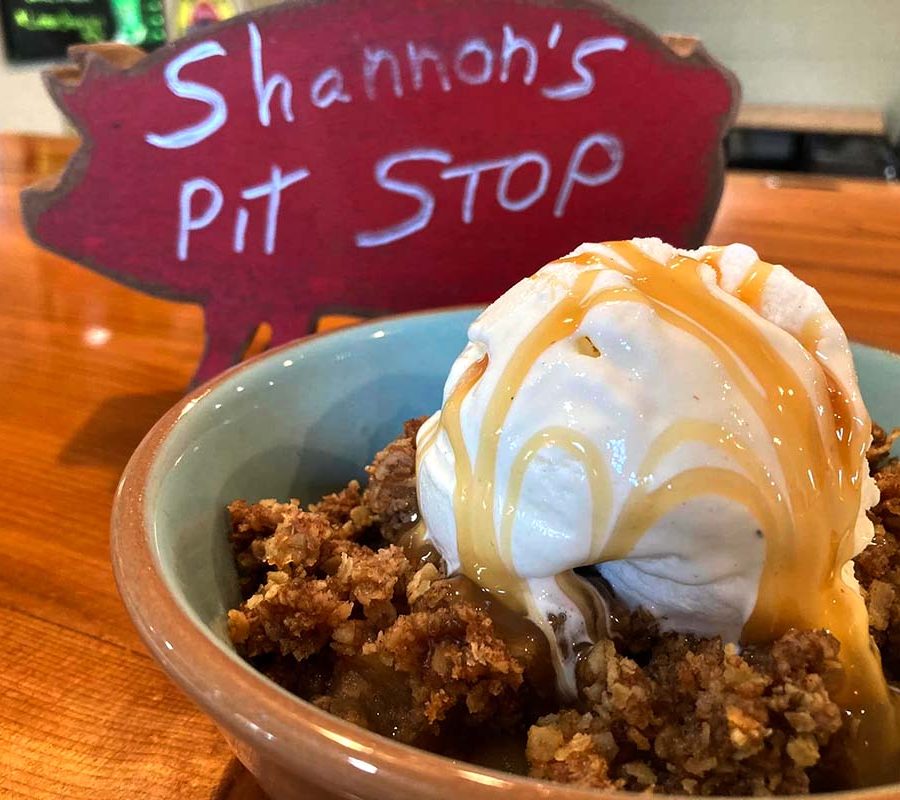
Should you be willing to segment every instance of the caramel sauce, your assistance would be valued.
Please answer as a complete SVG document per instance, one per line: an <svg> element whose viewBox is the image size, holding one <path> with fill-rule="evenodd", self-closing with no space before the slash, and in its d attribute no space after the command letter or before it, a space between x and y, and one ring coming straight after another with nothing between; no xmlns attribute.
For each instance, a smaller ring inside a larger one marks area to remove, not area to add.
<svg viewBox="0 0 900 800"><path fill-rule="evenodd" d="M711 291L702 278L700 261L680 255L661 265L628 241L607 245L608 254L586 253L564 259L585 267L566 296L527 334L504 367L487 404L473 464L461 436L460 407L489 366L487 354L464 373L445 405L440 418L456 460L455 518L462 573L515 612L528 614L542 629L560 666L559 643L548 621L537 613L524 581L515 574L512 562L512 527L526 470L542 447L557 446L582 465L593 498L591 564L628 557L645 532L672 509L701 495L718 495L742 505L758 520L767 548L756 603L740 637L745 644L771 642L793 628L830 630L840 642L844 679L833 697L857 725L852 743L853 785L872 785L900 778L900 706L884 680L877 651L870 641L866 609L860 595L844 583L840 571L851 556L871 424L861 405L844 396L824 359L817 357L826 381L815 397L752 317ZM746 398L771 439L784 481L782 488L735 432L688 418L676 422L651 446L632 492L609 532L612 490L606 464L596 447L572 430L552 428L536 433L522 448L512 467L506 508L500 509L500 531L495 531L495 486L499 441L508 412L531 367L553 344L576 334L585 314L599 304L617 300L648 303L659 318L694 337L712 352L741 397ZM651 490L653 469L663 457L685 442L701 442L722 451L744 471L707 466L687 470ZM586 616L601 613L602 601L574 572L558 577L558 584ZM773 266L758 261L734 292L749 308L758 309ZM593 290L597 274L612 269L624 275L630 286ZM811 322L798 338L808 353L815 355L819 326ZM719 273L716 250L703 257Z"/></svg>
<svg viewBox="0 0 900 800"><path fill-rule="evenodd" d="M420 519L398 536L395 542L396 545L402 548L406 556L416 571L429 563L438 566L443 561L440 552L431 540L426 537L426 531L423 521Z"/></svg>
<svg viewBox="0 0 900 800"><path fill-rule="evenodd" d="M585 621L589 638L592 643L611 636L611 610L605 599L589 581L576 574L572 569L559 574L554 578L558 587L578 609L582 617ZM568 642L575 652L579 650L579 642Z"/></svg>
<svg viewBox="0 0 900 800"><path fill-rule="evenodd" d="M762 261L757 261L733 293L747 305L756 311L760 310L762 296L774 267L773 265Z"/></svg>
<svg viewBox="0 0 900 800"><path fill-rule="evenodd" d="M784 507L771 509L766 500L764 486L772 486L772 477L741 439L720 425L692 419L683 419L669 426L651 445L636 475L636 484L625 503L611 535L605 540L596 541L590 564L627 558L643 534L670 511L694 497L710 493L710 487L715 487L715 494L742 504L752 512L765 528L775 529L775 515L781 512L783 524ZM748 473L748 477L727 468L703 467L680 473L659 487L648 491L653 474L664 457L684 442L699 442L725 451Z"/></svg>
<svg viewBox="0 0 900 800"><path fill-rule="evenodd" d="M593 522L592 540L596 540L600 532L607 530L612 502L612 487L606 463L595 444L576 431L563 427L549 427L534 434L521 448L511 468L505 507L502 511L500 534L500 552L508 569L513 569L512 548L512 535L516 512L519 507L522 487L527 470L534 457L544 448L553 447L563 450L575 461L582 465L590 492Z"/></svg>
<svg viewBox="0 0 900 800"><path fill-rule="evenodd" d="M541 628L528 616L513 609L499 599L490 591L480 586L463 573L447 579L452 595L467 602L486 613L490 617L498 636L506 643L511 655L524 665L528 673L527 677L538 695L546 695L555 682L555 669L548 640ZM421 519L397 538L396 542L417 570L428 563L439 565L443 559L435 545L427 538L425 526ZM597 610L592 608L591 614Z"/></svg>
<svg viewBox="0 0 900 800"><path fill-rule="evenodd" d="M538 694L548 694L548 687L553 687L555 682L555 670L548 640L543 630L530 616L517 612L488 589L483 588L465 575L458 575L448 579L454 595L485 612L491 619L498 636L505 642L512 656L525 666L528 679L534 686Z"/></svg>
<svg viewBox="0 0 900 800"><path fill-rule="evenodd" d="M471 365L463 374L442 409L440 423L448 437L455 456L456 484L454 500L459 556L464 573L477 583L503 597L509 605L524 611L521 581L512 569L511 560L502 553L494 525L494 493L497 453L504 421L517 393L536 359L553 344L566 338L574 332L593 304L588 302L588 292L596 273L585 273L577 279L575 288L522 341L501 374L487 405L474 464L470 460L463 438L460 419L462 402L484 373L489 363L487 354ZM599 293L605 299L628 299L640 301L640 294L631 287L616 287ZM605 470L605 463L598 461L596 471Z"/></svg>

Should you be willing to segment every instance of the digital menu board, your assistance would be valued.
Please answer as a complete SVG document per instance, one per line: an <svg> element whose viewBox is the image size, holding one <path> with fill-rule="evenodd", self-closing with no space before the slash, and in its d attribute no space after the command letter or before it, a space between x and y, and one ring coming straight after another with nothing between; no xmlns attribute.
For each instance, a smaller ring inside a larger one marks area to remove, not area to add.
<svg viewBox="0 0 900 800"><path fill-rule="evenodd" d="M150 50L163 43L166 38L162 0L0 0L6 58L12 62L52 60L64 57L68 47L74 44L89 44L104 41L114 41L137 46Z"/></svg>

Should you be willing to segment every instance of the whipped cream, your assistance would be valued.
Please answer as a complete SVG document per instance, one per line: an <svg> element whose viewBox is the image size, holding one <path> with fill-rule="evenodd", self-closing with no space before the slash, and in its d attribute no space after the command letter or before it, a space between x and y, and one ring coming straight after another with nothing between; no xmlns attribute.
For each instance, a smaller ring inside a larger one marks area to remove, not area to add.
<svg viewBox="0 0 900 800"><path fill-rule="evenodd" d="M842 564L860 552L873 537L865 512L879 497L862 454L870 441L868 417L861 400L847 338L819 294L783 267L765 264L745 244L683 252L652 238L627 243L585 244L512 287L471 324L467 346L452 367L445 386L443 407L419 431L418 498L428 537L440 551L451 573L461 572L496 593L514 599L545 631L557 650L561 691L574 693L574 645L598 636L589 603L572 591L575 567L594 566L629 607L645 606L664 628L742 642L765 582L775 580L765 566L776 536L782 545L799 517L797 482L835 479L847 490L843 509L825 509L847 518L835 549ZM809 430L795 431L823 453L821 473L800 469L784 456L786 428L760 402L780 390L789 406L802 394ZM680 297L682 274L701 301L697 311L672 306L666 298ZM733 319L735 327L709 328L701 310ZM783 624L763 608L754 632ZM844 462L837 455L836 437L854 438ZM664 267L649 283L643 270L650 263ZM770 381L765 360L774 353L778 366ZM756 357L748 338L759 344L761 362L748 366ZM857 592L851 569L845 569L845 583ZM844 416L836 422L835 396Z"/></svg>

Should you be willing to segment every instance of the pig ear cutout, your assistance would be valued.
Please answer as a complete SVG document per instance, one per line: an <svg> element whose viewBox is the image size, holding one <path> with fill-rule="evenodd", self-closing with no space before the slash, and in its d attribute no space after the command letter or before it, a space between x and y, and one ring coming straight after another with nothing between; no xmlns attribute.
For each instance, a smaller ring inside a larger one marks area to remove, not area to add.
<svg viewBox="0 0 900 800"><path fill-rule="evenodd" d="M662 40L677 57L685 59L699 58L708 63L711 59L699 39L693 36L678 34L663 34L661 37Z"/></svg>
<svg viewBox="0 0 900 800"><path fill-rule="evenodd" d="M68 113L66 108L60 101L60 96L64 90L77 88L94 72L113 72L128 70L146 57L146 52L134 46L109 42L104 43L74 45L67 50L69 61L59 66L48 69L42 75L45 85L64 112Z"/></svg>
<svg viewBox="0 0 900 800"><path fill-rule="evenodd" d="M69 59L77 65L84 68L90 59L95 58L102 60L115 70L123 70L131 68L145 57L146 53L139 48L129 45L111 42L105 42L94 44L81 44L70 47L68 51Z"/></svg>

